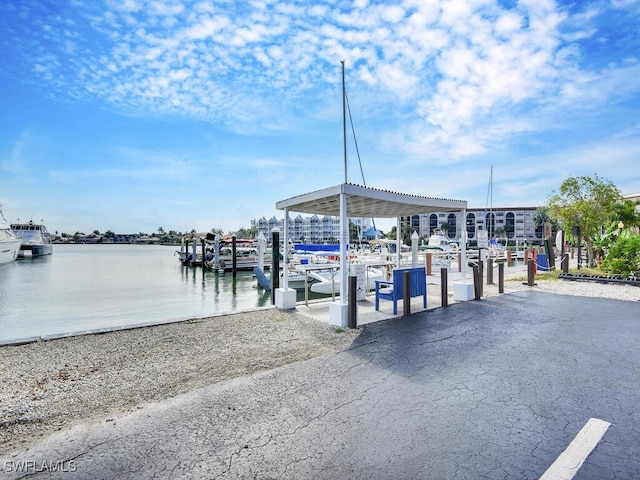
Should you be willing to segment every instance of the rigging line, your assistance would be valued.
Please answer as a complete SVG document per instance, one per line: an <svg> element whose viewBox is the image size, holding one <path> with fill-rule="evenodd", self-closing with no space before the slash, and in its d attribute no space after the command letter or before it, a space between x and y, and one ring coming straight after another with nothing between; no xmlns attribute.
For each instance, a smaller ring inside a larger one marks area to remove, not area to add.
<svg viewBox="0 0 640 480"><path fill-rule="evenodd" d="M363 169L360 155L354 126L347 93L346 94L346 88L344 92L344 97L346 101L346 104L353 136L354 140L354 143L361 173L363 183L364 187L367 187ZM372 221L374 229L377 231L377 228L375 224L375 220L372 216Z"/></svg>
<svg viewBox="0 0 640 480"><path fill-rule="evenodd" d="M361 173L363 183L366 188L366 181L364 175L361 159L360 155L356 136L353 121L348 97L345 91L346 103L351 127L354 140L354 143Z"/></svg>

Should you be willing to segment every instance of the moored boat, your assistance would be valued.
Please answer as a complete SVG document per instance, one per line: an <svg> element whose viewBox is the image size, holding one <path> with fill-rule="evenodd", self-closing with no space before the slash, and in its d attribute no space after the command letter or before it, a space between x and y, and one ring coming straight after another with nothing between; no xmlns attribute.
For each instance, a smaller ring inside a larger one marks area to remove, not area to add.
<svg viewBox="0 0 640 480"><path fill-rule="evenodd" d="M1 208L0 210L0 264L4 264L12 262L16 259L20 250L21 242L14 233L4 217Z"/></svg>
<svg viewBox="0 0 640 480"><path fill-rule="evenodd" d="M44 224L36 224L31 220L27 223L17 223L11 224L11 228L15 234L21 241L19 256L24 257L26 252L30 252L33 257L49 255L53 253L52 239Z"/></svg>
<svg viewBox="0 0 640 480"><path fill-rule="evenodd" d="M420 248L423 250L448 251L452 250L457 251L459 247L457 243L453 241L441 231L436 231L429 237L428 244Z"/></svg>
<svg viewBox="0 0 640 480"><path fill-rule="evenodd" d="M333 293L339 293L342 275L339 268L332 269L319 272L317 270L315 273L320 279L311 285L310 290L315 293L330 295ZM384 280L384 271L373 266L365 265L365 276L363 286L366 291L370 291L375 289L375 282L378 281Z"/></svg>
<svg viewBox="0 0 640 480"><path fill-rule="evenodd" d="M231 245L218 241L218 245L211 234L197 234L191 238L183 239L181 249L174 252L178 257L180 262L186 266L200 266L219 271L231 271L234 263L234 258ZM250 271L259 266L260 261L258 251L254 241L241 239L237 243L235 255L235 264L236 270ZM270 268L272 256L268 249L263 256L263 268Z"/></svg>

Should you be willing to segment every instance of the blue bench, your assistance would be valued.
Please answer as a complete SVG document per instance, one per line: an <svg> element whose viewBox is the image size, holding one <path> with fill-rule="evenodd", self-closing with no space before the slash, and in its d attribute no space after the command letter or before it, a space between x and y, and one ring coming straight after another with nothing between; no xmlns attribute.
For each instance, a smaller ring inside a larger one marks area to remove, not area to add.
<svg viewBox="0 0 640 480"><path fill-rule="evenodd" d="M379 311L379 300L381 299L393 301L393 314L397 316L397 301L403 299L404 292L403 277L404 272L410 271L410 297L414 297L423 296L423 308L426 309L427 305L426 278L426 271L424 266L419 268L393 269L393 275L392 282L384 281L375 281L375 309Z"/></svg>

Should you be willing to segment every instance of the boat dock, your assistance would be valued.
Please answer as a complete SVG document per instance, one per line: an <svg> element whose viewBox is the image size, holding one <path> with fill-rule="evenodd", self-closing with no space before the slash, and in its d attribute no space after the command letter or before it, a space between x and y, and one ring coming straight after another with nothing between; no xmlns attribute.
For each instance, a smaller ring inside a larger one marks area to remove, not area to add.
<svg viewBox="0 0 640 480"><path fill-rule="evenodd" d="M357 326L397 317L401 315L393 315L392 302L381 301L379 310L375 311L375 296L373 292L369 292L366 296L365 300L357 302ZM297 312L329 324L329 308L332 298L298 302L296 306ZM440 270L435 274L427 276L427 311L442 307ZM527 265L519 262L514 265L504 268L505 280L522 277L527 278ZM462 280L462 274L454 269L449 269L447 275L448 305L458 303L453 298L453 283ZM495 283L486 285L486 273L484 280L484 293L493 295L498 293L497 273L494 272ZM424 311L421 297L411 298L411 313ZM467 281L472 282L472 272L467 271Z"/></svg>

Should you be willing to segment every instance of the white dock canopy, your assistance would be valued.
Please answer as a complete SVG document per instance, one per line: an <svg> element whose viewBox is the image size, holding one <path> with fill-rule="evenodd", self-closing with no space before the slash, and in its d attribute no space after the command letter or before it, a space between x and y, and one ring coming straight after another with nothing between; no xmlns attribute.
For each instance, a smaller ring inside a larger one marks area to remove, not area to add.
<svg viewBox="0 0 640 480"><path fill-rule="evenodd" d="M379 218L397 218L399 232L400 217L433 212L460 211L464 213L467 207L467 202L462 200L450 200L419 196L388 191L346 183L276 202L276 208L285 211L284 220L284 244L288 245L289 211L320 215L338 216L340 220L340 257L341 275L339 303L330 304L330 324L342 326L347 326L347 287L346 246L348 242L348 217ZM284 270L284 289L275 292L276 307L291 308L295 307L295 291L289 291L287 282L288 274L288 259L285 252ZM397 251L399 264L400 245L398 245Z"/></svg>
<svg viewBox="0 0 640 480"><path fill-rule="evenodd" d="M450 200L412 195L371 188L348 183L338 185L276 202L276 208L303 213L322 215L340 216L340 197L342 193L346 196L348 217L379 218L394 218L425 213L451 211L460 211L467 208L467 202L462 200Z"/></svg>

